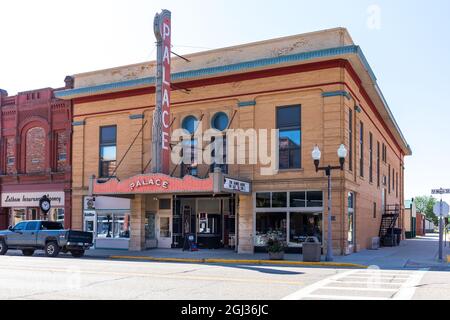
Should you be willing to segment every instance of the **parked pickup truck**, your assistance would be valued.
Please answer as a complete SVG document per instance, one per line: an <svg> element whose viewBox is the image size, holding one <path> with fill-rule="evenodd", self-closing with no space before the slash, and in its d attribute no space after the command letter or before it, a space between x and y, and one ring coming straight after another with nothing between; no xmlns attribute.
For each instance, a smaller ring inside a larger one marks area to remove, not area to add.
<svg viewBox="0 0 450 320"><path fill-rule="evenodd" d="M42 221L22 221L13 227L9 227L8 230L0 231L0 255L4 255L9 249L18 250L22 250L23 255L30 256L34 254L35 250L44 250L46 256L51 257L56 257L61 252L65 253L70 252L75 257L82 257L87 249L91 247L93 243L93 234L90 232L86 232L71 230L65 230L62 224L58 222Z"/></svg>

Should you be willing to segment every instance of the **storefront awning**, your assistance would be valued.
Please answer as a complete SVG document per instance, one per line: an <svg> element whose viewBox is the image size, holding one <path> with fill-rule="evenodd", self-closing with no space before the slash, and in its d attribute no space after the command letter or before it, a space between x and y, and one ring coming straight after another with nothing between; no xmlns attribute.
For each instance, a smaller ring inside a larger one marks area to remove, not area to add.
<svg viewBox="0 0 450 320"><path fill-rule="evenodd" d="M186 176L183 178L178 178L162 174L154 174L150 173L138 175L122 180L114 178L105 181L97 180L94 175L91 177L90 190L90 195L122 195L145 194L158 194L209 193L213 194L218 193L234 193L251 194L251 182L229 177L220 173L213 173L207 178L202 179L192 176Z"/></svg>

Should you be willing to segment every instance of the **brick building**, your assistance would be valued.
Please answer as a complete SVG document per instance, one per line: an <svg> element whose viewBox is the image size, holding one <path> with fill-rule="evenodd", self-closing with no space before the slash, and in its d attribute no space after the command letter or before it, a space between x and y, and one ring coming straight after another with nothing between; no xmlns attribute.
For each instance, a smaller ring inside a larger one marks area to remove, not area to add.
<svg viewBox="0 0 450 320"><path fill-rule="evenodd" d="M327 227L327 179L323 172L316 173L311 155L314 146L318 145L322 151L322 164L338 165L337 149L343 143L349 152L343 172L332 172L333 247L336 254L348 254L370 246L372 237L378 236L386 205L395 205L401 218L404 196L404 157L411 152L378 86L373 72L359 47L354 44L346 29L339 28L187 55L187 60L172 58L172 87L171 130L182 128L189 133L212 128L225 133L232 129L279 129L279 135L268 139L268 144L278 141L279 164L270 174L262 173L267 164L249 162L250 154L242 156L243 164L228 163L220 166L192 163L179 166L171 163L170 176L150 173L153 113L155 102L155 61L75 75L73 89L56 92L57 97L73 102L73 212L72 227L95 231L97 247L113 247L140 250L153 247L179 247L189 233L195 241L206 247L231 247L242 253L264 249L268 233L274 233L288 242L289 250L298 251L308 236L315 236L324 244ZM204 149L205 142L194 138L183 141L194 149ZM239 146L248 147L251 139L246 139ZM241 189L236 193L235 182Z"/></svg>
<svg viewBox="0 0 450 320"><path fill-rule="evenodd" d="M22 220L39 219L46 219L64 222L66 228L71 226L71 124L72 114L70 101L59 100L54 97L55 90L50 88L21 92L14 96L9 96L5 90L0 90L0 121L1 131L0 154L0 187L1 197L0 220L0 229L4 229ZM44 194L50 198L52 208L48 214L44 214L39 207L39 200ZM67 84L70 86L70 78Z"/></svg>

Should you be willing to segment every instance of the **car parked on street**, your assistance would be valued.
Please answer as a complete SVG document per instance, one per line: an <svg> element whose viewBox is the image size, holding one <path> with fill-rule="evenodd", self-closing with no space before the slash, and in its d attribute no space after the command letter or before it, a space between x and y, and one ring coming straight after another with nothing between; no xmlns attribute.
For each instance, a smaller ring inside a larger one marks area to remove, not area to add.
<svg viewBox="0 0 450 320"><path fill-rule="evenodd" d="M56 257L61 252L65 253L70 252L75 257L82 257L87 249L93 245L93 234L89 232L70 230L65 230L62 224L58 222L44 221L32 220L34 221L23 221L0 232L0 255L4 255L9 250L21 250L24 256L30 256L34 254L35 250L44 250L46 256L51 257Z"/></svg>

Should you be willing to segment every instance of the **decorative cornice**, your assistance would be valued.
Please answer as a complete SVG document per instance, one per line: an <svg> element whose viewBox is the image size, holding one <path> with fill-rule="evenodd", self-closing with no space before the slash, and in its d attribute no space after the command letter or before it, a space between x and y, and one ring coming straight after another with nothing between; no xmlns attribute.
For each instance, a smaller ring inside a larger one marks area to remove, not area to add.
<svg viewBox="0 0 450 320"><path fill-rule="evenodd" d="M323 58L348 54L362 54L359 46L352 45L340 47L313 51L271 58L267 58L227 65L175 73L171 75L172 81L184 81L196 78L212 76L224 73L241 72L253 69L279 65L289 63L301 62L319 58ZM87 87L73 89L55 92L56 98L69 99L76 97L86 96L111 92L118 90L129 90L141 87L155 86L155 77L146 77L144 78L122 81L111 83ZM364 63L366 60L361 58Z"/></svg>
<svg viewBox="0 0 450 320"><path fill-rule="evenodd" d="M144 117L144 115L142 114L132 114L134 115L129 115L129 119L134 120L139 119L143 119Z"/></svg>
<svg viewBox="0 0 450 320"><path fill-rule="evenodd" d="M256 101L254 100L250 100L252 101L246 101L238 102L238 107L240 107L255 106L256 105Z"/></svg>
<svg viewBox="0 0 450 320"><path fill-rule="evenodd" d="M325 92L322 93L322 97L329 97L342 96L346 97L349 101L352 98L350 93L346 91L342 90L339 91Z"/></svg>
<svg viewBox="0 0 450 320"><path fill-rule="evenodd" d="M73 123L72 121L72 126L84 126L86 124L85 121L74 121Z"/></svg>

